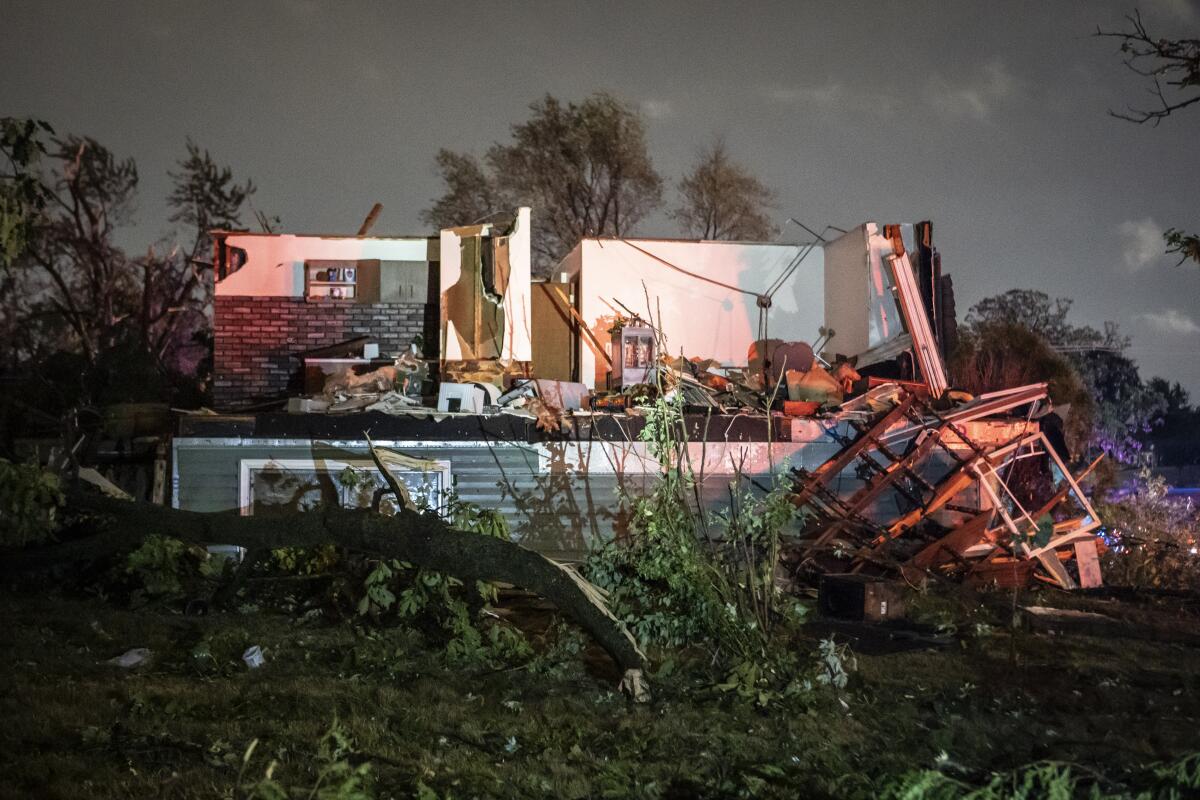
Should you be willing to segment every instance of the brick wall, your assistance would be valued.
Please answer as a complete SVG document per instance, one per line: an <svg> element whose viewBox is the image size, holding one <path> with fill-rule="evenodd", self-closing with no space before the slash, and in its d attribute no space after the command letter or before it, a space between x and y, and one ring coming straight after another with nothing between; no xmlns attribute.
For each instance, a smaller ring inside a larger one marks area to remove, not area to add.
<svg viewBox="0 0 1200 800"><path fill-rule="evenodd" d="M440 333L437 307L421 303L354 304L341 301L311 301L304 298L217 296L214 303L214 404L218 410L231 410L302 391L303 369L301 353L362 336L370 336L379 342L381 356L406 349L418 333L423 336L425 357L435 358Z"/></svg>

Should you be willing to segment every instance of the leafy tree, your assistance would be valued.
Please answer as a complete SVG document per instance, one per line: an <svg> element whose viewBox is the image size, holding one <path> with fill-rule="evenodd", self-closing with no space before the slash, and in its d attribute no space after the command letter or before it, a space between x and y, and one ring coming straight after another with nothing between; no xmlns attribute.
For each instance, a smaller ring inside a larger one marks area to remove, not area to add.
<svg viewBox="0 0 1200 800"><path fill-rule="evenodd" d="M983 300L972 307L965 320L966 345L956 359L954 375L966 388L981 391L1036 381L1050 381L1052 400L1080 405L1080 398L1066 399L1056 396L1054 376L1062 376L1063 363L1087 389L1089 412L1089 443L1123 462L1136 461L1143 448L1143 438L1161 418L1166 401L1141 381L1136 364L1124 354L1130 343L1114 323L1106 322L1103 329L1072 324L1067 318L1073 301L1032 290L1012 290ZM992 375L991 379L980 379L978 387L970 384L971 375ZM1003 365L1004 374L997 373L993 360ZM982 365L990 365L984 373Z"/></svg>
<svg viewBox="0 0 1200 800"><path fill-rule="evenodd" d="M700 154L693 168L679 183L680 205L671 212L671 217L678 222L686 235L693 238L759 241L769 240L777 232L768 212L774 201L774 195L769 188L742 166L733 161L723 141L719 140Z"/></svg>
<svg viewBox="0 0 1200 800"><path fill-rule="evenodd" d="M4 171L0 173L0 267L10 267L18 256L24 252L29 238L34 217L45 206L46 194L35 174L37 164L46 151L40 134L53 134L52 128L45 121L0 117L0 153L8 163Z"/></svg>
<svg viewBox="0 0 1200 800"><path fill-rule="evenodd" d="M543 273L552 268L584 235L627 235L642 218L662 203L662 180L653 167L646 146L644 123L637 111L610 94L596 93L579 103L564 103L549 94L530 105L531 115L527 121L512 126L510 143L493 143L481 164L472 156L442 150L436 159L447 190L421 217L437 227L475 223L524 203L537 209L539 219L532 240L536 270Z"/></svg>
<svg viewBox="0 0 1200 800"><path fill-rule="evenodd" d="M41 180L48 201L36 220L24 258L26 283L20 296L9 299L30 304L24 312L34 315L54 315L62 320L87 362L93 364L101 351L113 345L122 323L137 307L137 272L131 258L113 242L115 229L131 219L138 175L133 159L121 159L92 139L69 136L53 143L48 155L56 167ZM27 342L30 347L43 343Z"/></svg>
<svg viewBox="0 0 1200 800"><path fill-rule="evenodd" d="M1003 322L1021 326L1038 335L1051 345L1062 350L1075 348L1096 347L1123 349L1128 346L1128 340L1119 336L1115 327L1107 324L1103 333L1089 326L1077 326L1069 322L1068 317L1073 301L1067 298L1051 298L1044 292L1026 289L1013 289L998 295L983 299L970 308L964 322L969 327L985 322Z"/></svg>
<svg viewBox="0 0 1200 800"><path fill-rule="evenodd" d="M1171 466L1200 464L1200 409L1191 404L1188 392L1177 382L1171 383L1161 378L1153 378L1148 383L1149 390L1161 397L1165 407L1162 417L1162 423L1143 437L1146 442L1153 447L1155 463L1161 466Z"/></svg>
<svg viewBox="0 0 1200 800"><path fill-rule="evenodd" d="M959 387L976 394L1033 383L1047 382L1050 400L1057 406L1071 406L1070 412L1067 416L1066 434L1072 451L1078 453L1086 449L1091 440L1095 408L1089 389L1076 368L1066 356L1054 350L1042 335L1020 321L1000 318L976 319L960 329L959 341L950 359L950 369Z"/></svg>
<svg viewBox="0 0 1200 800"><path fill-rule="evenodd" d="M1200 38L1156 38L1148 32L1138 11L1125 17L1128 27L1122 30L1108 31L1097 29L1096 36L1118 39L1125 64L1131 71L1150 80L1151 86L1148 91L1153 98L1153 105L1147 108L1130 108L1122 112L1109 111L1115 117L1139 124L1150 123L1155 126L1168 117L1185 108L1200 103ZM1200 237L1171 227L1164 234L1167 253L1180 255L1179 265L1190 259L1200 265Z"/></svg>
<svg viewBox="0 0 1200 800"><path fill-rule="evenodd" d="M472 224L494 218L503 213L510 212L501 203L501 193L495 182L474 156L443 149L438 152L436 159L439 172L446 184L446 193L421 214L423 220L437 228L441 228Z"/></svg>
<svg viewBox="0 0 1200 800"><path fill-rule="evenodd" d="M63 403L162 398L171 380L193 375L205 355L211 290L206 255L209 227L238 227L242 208L254 190L251 183L236 184L229 169L216 166L210 155L189 141L177 171L172 171L171 221L184 225L183 236L149 246L143 255L131 254L116 243L116 231L132 218L139 175L133 159L118 157L92 138L69 136L31 143L5 135L4 152L12 163L19 163L22 152L44 154L45 166L23 172L39 202L29 204L21 249L5 273L6 290L0 301L0 334L4 334L3 367L19 374L43 373L28 366L59 364L54 377ZM131 396L105 397L104 384ZM50 128L19 126L34 137ZM6 132L18 125L6 123Z"/></svg>
<svg viewBox="0 0 1200 800"><path fill-rule="evenodd" d="M1171 254L1179 254L1180 258L1176 265L1182 265L1185 261L1190 260L1200 264L1200 235L1190 234L1170 227L1164 234L1164 239L1167 245L1166 253Z"/></svg>
<svg viewBox="0 0 1200 800"><path fill-rule="evenodd" d="M168 220L185 226L180 236L187 247L160 248L144 262L146 287L154 285L156 276L163 276L156 285L157 293L150 307L156 308L160 318L145 320L143 327L157 331L148 343L155 358L164 362L172 371L182 374L194 374L203 383L211 372L211 321L208 316L211 307L214 284L211 272L212 239L209 232L215 229L239 229L243 226L242 215L256 189L249 179L240 184L236 182L231 169L217 164L210 154L188 139L186 143L186 156L178 162L176 171L168 172L174 183L167 202L172 211ZM269 231L267 220L260 215L259 222Z"/></svg>
<svg viewBox="0 0 1200 800"><path fill-rule="evenodd" d="M1104 503L1098 510L1108 529L1108 538L1117 545L1106 553L1103 566L1106 584L1112 585L1193 591L1200 587L1200 558L1197 554L1197 545L1200 538L1200 518L1191 500L1170 496L1166 480L1144 467L1124 489L1127 493L1116 502Z"/></svg>

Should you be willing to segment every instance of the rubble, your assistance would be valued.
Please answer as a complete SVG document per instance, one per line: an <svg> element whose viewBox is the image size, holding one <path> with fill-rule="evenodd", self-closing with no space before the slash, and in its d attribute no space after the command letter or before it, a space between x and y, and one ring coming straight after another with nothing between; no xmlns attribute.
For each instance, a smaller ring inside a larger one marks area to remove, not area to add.
<svg viewBox="0 0 1200 800"><path fill-rule="evenodd" d="M121 655L108 660L105 663L125 669L131 669L148 662L152 657L152 651L147 648L141 647L139 648L132 648Z"/></svg>
<svg viewBox="0 0 1200 800"><path fill-rule="evenodd" d="M728 417L743 424L737 444L756 447L755 478L777 473L776 442L805 463L791 472L791 498L803 518L784 556L794 577L839 573L924 580L932 575L995 585L1020 585L1036 580L1067 588L1100 586L1100 521L1068 468L1059 409L1050 414L1046 384L1012 387L976 396L954 389L945 361L955 336L952 288L932 241L930 225L860 225L836 238L803 245L586 238L562 261L539 327L530 312L529 209L519 209L511 225L490 222L442 230L436 240L411 237L373 240L371 258L354 251L363 241L222 235L215 260L250 247L249 261L218 282L216 295L227 308L228 388L277 384L284 370L262 354L252 354L267 372L246 377L238 320L277 311L268 329L323 347L286 355L305 360L305 394L288 400L289 413L339 415L372 412L455 423L475 448L492 448L494 430L507 431L505 444L540 450L515 470L536 480L556 468L571 473L564 490L591 480L588 470L619 477L627 463L649 463L622 425L598 424L603 416L637 418L660 397L694 418ZM491 425L477 438L462 416L532 419L534 425ZM442 431L406 425L395 428L440 446ZM574 435L581 441L570 458L546 445ZM731 458L728 439L710 460L721 473ZM436 358L425 358L417 329L437 345ZM281 260L293 264L292 280L274 268ZM606 468L590 455L593 444L605 452ZM233 298L258 295L249 311ZM546 345L544 362L534 353L534 339ZM487 501L515 502L503 489ZM601 531L589 502L589 527ZM744 285L774 275L765 287Z"/></svg>
<svg viewBox="0 0 1200 800"><path fill-rule="evenodd" d="M256 669L262 666L265 662L263 652L261 647L257 645L253 645L245 650L241 658L248 668L252 669Z"/></svg>
<svg viewBox="0 0 1200 800"><path fill-rule="evenodd" d="M1067 589L1101 585L1097 552L1104 545L1094 532L1101 526L1096 512L1030 412L1027 419L1015 422L995 415L1026 405L1035 406L1046 398L1046 385L1040 384L984 395L942 412L919 393L898 385L882 384L844 405L829 421L848 427L841 451L814 470L794 469L791 501L805 512L806 523L784 557L796 572L892 573L913 581L929 574L1003 585L1022 585L1036 579ZM1041 498L1010 480L1017 465L1033 465L1055 482L1049 498ZM849 468L858 476L847 489L840 489ZM1076 560L1075 576L1065 566ZM895 500L881 503L885 494Z"/></svg>

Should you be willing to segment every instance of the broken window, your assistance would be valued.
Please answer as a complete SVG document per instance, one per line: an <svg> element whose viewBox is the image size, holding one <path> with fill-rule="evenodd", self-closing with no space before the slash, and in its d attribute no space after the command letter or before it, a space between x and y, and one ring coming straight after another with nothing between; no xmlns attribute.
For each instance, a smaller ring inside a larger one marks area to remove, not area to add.
<svg viewBox="0 0 1200 800"><path fill-rule="evenodd" d="M215 270L218 280L223 279L237 271L248 261L248 255L245 249L227 244L225 236L217 237L215 244L216 255L215 264Z"/></svg>

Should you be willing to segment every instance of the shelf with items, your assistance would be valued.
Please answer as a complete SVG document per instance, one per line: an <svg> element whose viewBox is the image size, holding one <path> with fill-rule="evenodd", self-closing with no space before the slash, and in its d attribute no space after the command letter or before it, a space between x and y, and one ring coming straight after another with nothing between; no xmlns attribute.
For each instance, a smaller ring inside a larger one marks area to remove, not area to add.
<svg viewBox="0 0 1200 800"><path fill-rule="evenodd" d="M356 300L358 295L358 285L359 271L355 262L316 262L310 262L305 265L305 296L309 298L343 300Z"/></svg>
<svg viewBox="0 0 1200 800"><path fill-rule="evenodd" d="M318 301L332 300L366 304L379 302L380 290L380 261L372 259L353 260L310 260L305 262L303 267L304 297Z"/></svg>
<svg viewBox="0 0 1200 800"><path fill-rule="evenodd" d="M352 286L340 287L342 286L324 286L312 285L305 298L312 300L324 300L328 299L335 300L355 301L357 299L356 294L356 288Z"/></svg>

